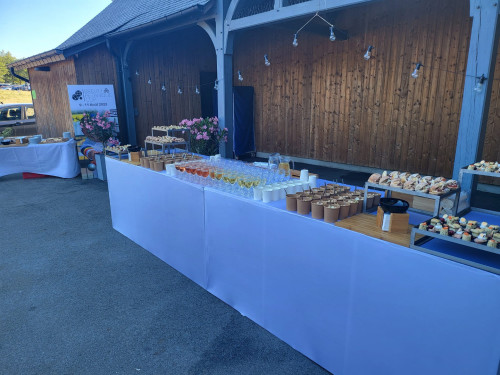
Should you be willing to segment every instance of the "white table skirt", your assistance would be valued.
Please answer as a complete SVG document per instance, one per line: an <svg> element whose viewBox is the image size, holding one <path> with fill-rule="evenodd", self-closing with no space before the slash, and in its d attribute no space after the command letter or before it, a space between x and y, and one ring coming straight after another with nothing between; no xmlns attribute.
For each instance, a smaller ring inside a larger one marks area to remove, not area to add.
<svg viewBox="0 0 500 375"><path fill-rule="evenodd" d="M69 140L68 142L60 143L31 145L16 147L0 147L0 177L11 174L18 173L27 172L48 175L65 178L72 178L78 175L80 172L76 151L76 144L74 140Z"/></svg>
<svg viewBox="0 0 500 375"><path fill-rule="evenodd" d="M109 192L114 228L118 230L293 347L336 375L359 375L374 374L397 375L467 375L471 374L496 375L500 350L500 329L498 323L500 307L500 276L341 228L270 205L237 197L208 188L204 188L155 172L107 158Z"/></svg>

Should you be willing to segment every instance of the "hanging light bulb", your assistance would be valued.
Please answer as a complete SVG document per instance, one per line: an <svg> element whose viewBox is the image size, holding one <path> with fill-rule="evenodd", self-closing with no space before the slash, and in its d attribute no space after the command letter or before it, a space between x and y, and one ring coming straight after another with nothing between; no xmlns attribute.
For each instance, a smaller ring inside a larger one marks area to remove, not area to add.
<svg viewBox="0 0 500 375"><path fill-rule="evenodd" d="M330 26L330 36L329 38L331 42L332 40L332 42L336 40L336 37L334 33L334 26Z"/></svg>
<svg viewBox="0 0 500 375"><path fill-rule="evenodd" d="M150 77L147 83L151 85L152 83L152 82Z"/></svg>
<svg viewBox="0 0 500 375"><path fill-rule="evenodd" d="M183 92L180 86L178 86L178 88L177 92L179 95L183 94Z"/></svg>
<svg viewBox="0 0 500 375"><path fill-rule="evenodd" d="M294 34L294 37L292 45L295 47L299 46L298 45L297 34Z"/></svg>
<svg viewBox="0 0 500 375"><path fill-rule="evenodd" d="M268 66L272 65L271 64L268 58L268 56L266 53L264 56L265 61L265 65Z"/></svg>
<svg viewBox="0 0 500 375"><path fill-rule="evenodd" d="M371 57L371 52L374 47L370 45L369 45L367 50L364 56L365 61L366 60L369 60Z"/></svg>
<svg viewBox="0 0 500 375"><path fill-rule="evenodd" d="M165 92L166 91L166 87L164 83L162 83L161 90ZM150 83L149 81L148 83Z"/></svg>
<svg viewBox="0 0 500 375"><path fill-rule="evenodd" d="M243 81L243 77L240 70L238 70L238 79L239 81Z"/></svg>
<svg viewBox="0 0 500 375"><path fill-rule="evenodd" d="M216 80L214 86L214 90L218 90L218 80Z"/></svg>
<svg viewBox="0 0 500 375"><path fill-rule="evenodd" d="M195 92L198 96L200 93L200 91L197 85L196 84L195 90Z"/></svg>
<svg viewBox="0 0 500 375"><path fill-rule="evenodd" d="M420 67L424 66L420 63L417 63L415 69L411 75L411 76L415 79L419 77L419 73L418 72L420 68Z"/></svg>
<svg viewBox="0 0 500 375"><path fill-rule="evenodd" d="M483 73L479 79L474 88L474 91L478 93L481 93L483 90L484 80L485 82L486 78Z"/></svg>
<svg viewBox="0 0 500 375"><path fill-rule="evenodd" d="M139 74L138 70L136 70L135 75L138 76L139 76Z"/></svg>

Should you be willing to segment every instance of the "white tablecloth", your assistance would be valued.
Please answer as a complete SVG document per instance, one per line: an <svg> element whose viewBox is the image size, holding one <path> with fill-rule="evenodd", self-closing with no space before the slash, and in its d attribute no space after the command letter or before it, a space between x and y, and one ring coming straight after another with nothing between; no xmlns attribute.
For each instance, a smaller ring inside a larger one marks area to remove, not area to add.
<svg viewBox="0 0 500 375"><path fill-rule="evenodd" d="M208 188L203 188L156 172L107 158L108 181L113 227L171 265L219 298L328 370L338 375L382 374L387 375L468 375L472 374L497 375L500 346L500 329L498 323L500 307L500 276L384 241L287 211L278 207L237 197Z"/></svg>
<svg viewBox="0 0 500 375"><path fill-rule="evenodd" d="M76 151L76 144L74 140L69 140L68 142L60 143L31 145L16 147L0 147L0 177L11 174L18 173L27 172L48 175L65 178L72 178L78 175L80 172Z"/></svg>

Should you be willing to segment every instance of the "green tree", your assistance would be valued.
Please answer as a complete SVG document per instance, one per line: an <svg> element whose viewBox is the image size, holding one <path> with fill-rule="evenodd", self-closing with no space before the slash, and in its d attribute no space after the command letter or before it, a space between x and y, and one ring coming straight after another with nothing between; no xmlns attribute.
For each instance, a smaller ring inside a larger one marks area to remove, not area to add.
<svg viewBox="0 0 500 375"><path fill-rule="evenodd" d="M0 82L16 84L22 84L25 82L17 78L12 75L7 67L7 65L17 60L9 51L5 52L4 50L0 50ZM20 71L16 71L16 74L28 78L28 74L26 69Z"/></svg>

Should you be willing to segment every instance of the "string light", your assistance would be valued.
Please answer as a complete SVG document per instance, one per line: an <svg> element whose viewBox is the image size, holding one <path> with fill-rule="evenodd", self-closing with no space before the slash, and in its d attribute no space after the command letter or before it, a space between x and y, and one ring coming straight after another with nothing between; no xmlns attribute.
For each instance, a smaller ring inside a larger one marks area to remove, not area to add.
<svg viewBox="0 0 500 375"><path fill-rule="evenodd" d="M180 86L178 86L177 94L178 93L180 95L184 94L183 93L183 92Z"/></svg>
<svg viewBox="0 0 500 375"><path fill-rule="evenodd" d="M330 36L329 38L331 42L332 40L332 42L336 40L336 37L334 33L334 26L330 26Z"/></svg>
<svg viewBox="0 0 500 375"><path fill-rule="evenodd" d="M218 80L216 80L214 86L214 90L216 90L217 91L219 87L218 86Z"/></svg>
<svg viewBox="0 0 500 375"><path fill-rule="evenodd" d="M411 77L413 77L415 79L419 77L419 73L418 72L421 66L422 67L424 66L419 62L420 63L416 63L416 67L412 74L411 73Z"/></svg>
<svg viewBox="0 0 500 375"><path fill-rule="evenodd" d="M297 34L298 33L294 34L294 38L292 44L295 48L296 47L298 46Z"/></svg>
<svg viewBox="0 0 500 375"><path fill-rule="evenodd" d="M196 84L195 92L198 96L200 93L200 91L197 85Z"/></svg>
<svg viewBox="0 0 500 375"><path fill-rule="evenodd" d="M369 45L367 50L364 56L365 61L366 60L369 60L371 57L371 51L372 51L374 47L370 45Z"/></svg>
<svg viewBox="0 0 500 375"><path fill-rule="evenodd" d="M162 83L161 90L165 92L166 91L166 87L164 83Z"/></svg>
<svg viewBox="0 0 500 375"><path fill-rule="evenodd" d="M239 81L243 81L243 77L240 70L238 70L238 79Z"/></svg>
<svg viewBox="0 0 500 375"><path fill-rule="evenodd" d="M151 77L150 77L147 83L150 85L152 84Z"/></svg>
<svg viewBox="0 0 500 375"><path fill-rule="evenodd" d="M486 79L486 78L483 73L479 79L474 88L474 91L478 93L481 93L483 90L483 86Z"/></svg>
<svg viewBox="0 0 500 375"><path fill-rule="evenodd" d="M265 65L268 66L272 65L271 64L268 58L268 56L266 53L264 56L265 61Z"/></svg>

